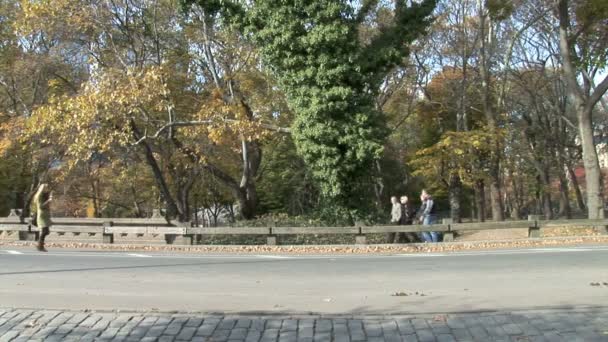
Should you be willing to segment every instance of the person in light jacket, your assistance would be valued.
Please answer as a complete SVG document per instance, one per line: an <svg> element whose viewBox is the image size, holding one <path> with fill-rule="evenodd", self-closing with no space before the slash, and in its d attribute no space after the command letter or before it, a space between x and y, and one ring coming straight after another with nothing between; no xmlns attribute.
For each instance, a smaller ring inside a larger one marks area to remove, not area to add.
<svg viewBox="0 0 608 342"><path fill-rule="evenodd" d="M432 197L426 190L423 190L421 196L422 203L420 218L423 225L432 225L436 223L437 217L437 209ZM422 232L422 236L425 242L439 242L439 233L434 231L427 232Z"/></svg>
<svg viewBox="0 0 608 342"><path fill-rule="evenodd" d="M402 207L398 200L396 196L392 196L391 199L391 205L392 203L391 212L391 217L390 221L391 225L399 225L402 219ZM387 236L387 242L389 243L393 243L398 242L398 235L395 233L388 233Z"/></svg>
<svg viewBox="0 0 608 342"><path fill-rule="evenodd" d="M34 208L36 211L36 218L37 222L36 225L40 228L40 232L37 246L37 250L44 252L48 252L45 248L45 240L46 236L50 233L50 229L52 225L50 205L52 201L52 194L49 189L48 184L44 183L39 185L39 187L34 197Z"/></svg>

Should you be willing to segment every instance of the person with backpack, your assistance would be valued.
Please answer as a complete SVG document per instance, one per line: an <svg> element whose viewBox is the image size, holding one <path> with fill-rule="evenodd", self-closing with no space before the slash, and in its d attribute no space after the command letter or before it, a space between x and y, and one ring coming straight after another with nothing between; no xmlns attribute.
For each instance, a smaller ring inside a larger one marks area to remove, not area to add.
<svg viewBox="0 0 608 342"><path fill-rule="evenodd" d="M45 238L50 232L50 228L52 224L50 205L53 199L52 193L49 188L47 183L41 183L34 197L33 201L35 213L34 214L35 222L33 222L40 230L37 247L37 250L43 252L48 252L45 248Z"/></svg>

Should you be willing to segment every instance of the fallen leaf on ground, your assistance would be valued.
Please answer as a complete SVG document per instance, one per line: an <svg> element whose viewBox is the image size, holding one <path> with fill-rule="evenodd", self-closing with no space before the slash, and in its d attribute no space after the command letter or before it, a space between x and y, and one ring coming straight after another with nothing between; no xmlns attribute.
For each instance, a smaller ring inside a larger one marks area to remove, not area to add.
<svg viewBox="0 0 608 342"><path fill-rule="evenodd" d="M445 322L447 321L447 317L444 315L436 315L433 320L437 322Z"/></svg>

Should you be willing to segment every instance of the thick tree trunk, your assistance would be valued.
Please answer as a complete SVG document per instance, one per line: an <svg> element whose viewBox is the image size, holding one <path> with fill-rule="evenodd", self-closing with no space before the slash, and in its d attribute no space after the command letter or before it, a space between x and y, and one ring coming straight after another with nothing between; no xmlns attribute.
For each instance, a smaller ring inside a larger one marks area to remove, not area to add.
<svg viewBox="0 0 608 342"><path fill-rule="evenodd" d="M485 191L485 185L483 180L478 180L475 185L475 201L477 218L478 222L485 222L486 213L485 202L486 204Z"/></svg>
<svg viewBox="0 0 608 342"><path fill-rule="evenodd" d="M461 214L461 203L462 183L460 177L456 174L450 176L449 186L448 193L449 191L450 214L451 218L454 223L462 223Z"/></svg>
<svg viewBox="0 0 608 342"><path fill-rule="evenodd" d="M571 25L570 20L570 0L558 0L557 5L559 25L560 52L564 74L570 95L574 99L579 125L579 131L583 153L583 162L585 171L588 219L599 219L604 218L604 213L602 191L602 177L597 153L594 142L592 115L593 109L608 89L608 75L603 80L591 93L591 81L583 77L584 88L579 85L576 61L579 57L575 48L576 37L570 34ZM582 62L577 65L585 65Z"/></svg>
<svg viewBox="0 0 608 342"><path fill-rule="evenodd" d="M256 186L250 185L243 188L239 188L237 195L239 206L240 213L243 218L248 220L255 218L257 208L258 200Z"/></svg>
<svg viewBox="0 0 608 342"><path fill-rule="evenodd" d="M604 218L603 198L601 189L602 183L599 161L593 138L592 115L592 110L585 107L579 106L577 110L582 148L583 152L583 161L585 169L586 192L588 216L589 219L599 219Z"/></svg>
<svg viewBox="0 0 608 342"><path fill-rule="evenodd" d="M494 221L504 221L504 212L502 200L501 190L499 177L496 176L491 179L490 189L492 212L492 217Z"/></svg>

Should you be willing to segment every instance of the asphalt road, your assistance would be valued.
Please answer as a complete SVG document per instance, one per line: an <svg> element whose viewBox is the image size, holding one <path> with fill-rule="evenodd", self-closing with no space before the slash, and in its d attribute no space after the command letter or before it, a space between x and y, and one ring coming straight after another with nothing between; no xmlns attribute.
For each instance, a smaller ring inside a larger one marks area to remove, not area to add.
<svg viewBox="0 0 608 342"><path fill-rule="evenodd" d="M0 248L0 307L67 309L177 310L232 313L273 312L281 313L358 314L409 314L455 312L608 306L608 246L511 250L459 253L376 256L224 256L67 250L56 249L44 254L28 249Z"/></svg>

